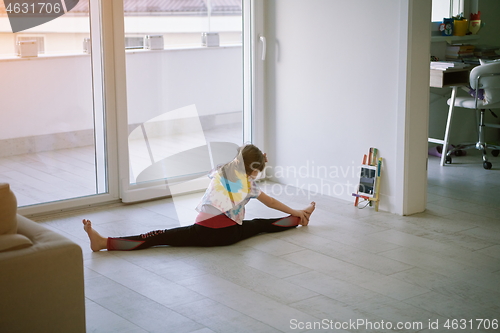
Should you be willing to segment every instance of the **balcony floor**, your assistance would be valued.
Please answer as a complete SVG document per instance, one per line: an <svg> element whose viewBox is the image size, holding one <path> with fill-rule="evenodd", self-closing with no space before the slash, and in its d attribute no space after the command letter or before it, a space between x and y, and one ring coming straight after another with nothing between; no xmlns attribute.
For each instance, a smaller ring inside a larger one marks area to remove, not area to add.
<svg viewBox="0 0 500 333"><path fill-rule="evenodd" d="M0 158L0 182L9 183L17 198L19 207L39 204L45 202L53 202L73 198L88 196L96 194L95 152L93 146L81 147L10 156ZM230 124L203 131L207 142L230 142L240 145L242 141L241 124ZM156 137L151 144L157 148L168 152L174 148L178 150L182 141L175 137ZM135 157L135 164L144 164L144 145L139 142L135 141L130 144L130 155ZM148 157L146 161L150 163Z"/></svg>

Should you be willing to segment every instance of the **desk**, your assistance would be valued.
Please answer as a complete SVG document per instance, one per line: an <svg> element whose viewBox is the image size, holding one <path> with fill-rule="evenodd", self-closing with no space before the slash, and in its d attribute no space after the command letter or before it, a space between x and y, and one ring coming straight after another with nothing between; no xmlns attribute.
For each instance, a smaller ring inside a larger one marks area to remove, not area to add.
<svg viewBox="0 0 500 333"><path fill-rule="evenodd" d="M428 142L442 144L441 166L444 166L448 144L449 144L449 131L453 115L455 101L458 88L469 84L469 78L470 68L462 68L458 69L450 68L452 69L442 70L430 69L430 87L442 88L447 87L452 87L451 99L449 107L448 116L443 140L432 138L428 138Z"/></svg>
<svg viewBox="0 0 500 333"><path fill-rule="evenodd" d="M451 68L444 70L430 69L430 87L442 88L445 87L462 86L467 85L469 82L470 67L466 68L461 68L457 69Z"/></svg>

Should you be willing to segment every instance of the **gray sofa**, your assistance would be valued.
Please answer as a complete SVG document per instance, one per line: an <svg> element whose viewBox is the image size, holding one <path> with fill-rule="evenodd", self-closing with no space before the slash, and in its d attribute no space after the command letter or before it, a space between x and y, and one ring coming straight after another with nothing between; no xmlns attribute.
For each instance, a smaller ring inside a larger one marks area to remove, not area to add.
<svg viewBox="0 0 500 333"><path fill-rule="evenodd" d="M15 197L7 184L0 184L0 320L0 332L85 332L85 308L83 258L81 247L59 234L52 231L35 222L17 214L17 205Z"/></svg>

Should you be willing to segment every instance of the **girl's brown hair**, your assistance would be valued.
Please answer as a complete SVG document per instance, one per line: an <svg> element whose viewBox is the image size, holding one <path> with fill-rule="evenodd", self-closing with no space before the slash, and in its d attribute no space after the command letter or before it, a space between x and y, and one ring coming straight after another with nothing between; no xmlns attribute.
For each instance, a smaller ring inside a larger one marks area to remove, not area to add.
<svg viewBox="0 0 500 333"><path fill-rule="evenodd" d="M238 153L235 159L228 163L222 166L219 170L223 173L224 178L228 179L233 182L238 180L235 170L239 170L243 171L243 165L245 172L249 177L255 170L263 171L265 167L265 157L259 148L252 144L248 144L243 146L238 149Z"/></svg>
<svg viewBox="0 0 500 333"><path fill-rule="evenodd" d="M251 144L247 144L247 145L240 147L239 151L243 158L245 169L246 174L250 176L255 170L263 171L265 166L265 157L261 150L256 146Z"/></svg>

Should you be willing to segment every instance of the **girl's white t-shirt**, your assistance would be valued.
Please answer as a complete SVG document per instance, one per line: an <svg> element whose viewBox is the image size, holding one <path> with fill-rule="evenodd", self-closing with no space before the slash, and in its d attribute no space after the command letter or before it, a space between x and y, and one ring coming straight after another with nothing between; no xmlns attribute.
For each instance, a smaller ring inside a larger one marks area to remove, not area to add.
<svg viewBox="0 0 500 333"><path fill-rule="evenodd" d="M218 213L223 213L237 223L241 225L243 221L245 213L245 206L251 198L256 198L260 195L261 191L253 179L245 173L235 171L236 181L232 182L224 176L224 172L220 168L213 171L209 176L211 181L202 199L196 208L197 212L204 212L214 214L214 207Z"/></svg>

